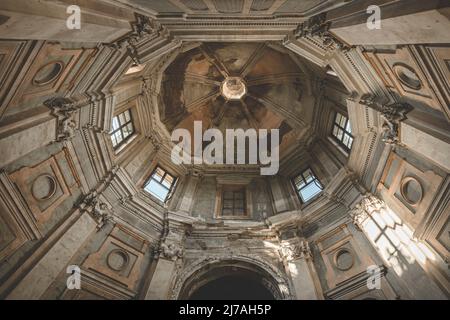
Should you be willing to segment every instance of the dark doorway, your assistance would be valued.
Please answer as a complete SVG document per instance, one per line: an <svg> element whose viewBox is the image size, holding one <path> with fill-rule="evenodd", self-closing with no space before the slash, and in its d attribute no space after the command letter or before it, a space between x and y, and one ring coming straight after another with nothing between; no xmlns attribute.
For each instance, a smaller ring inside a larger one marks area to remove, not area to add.
<svg viewBox="0 0 450 320"><path fill-rule="evenodd" d="M274 297L271 292L258 281L248 277L236 275L229 275L210 281L198 289L191 295L190 300L253 300L251 299L260 300L274 300Z"/></svg>

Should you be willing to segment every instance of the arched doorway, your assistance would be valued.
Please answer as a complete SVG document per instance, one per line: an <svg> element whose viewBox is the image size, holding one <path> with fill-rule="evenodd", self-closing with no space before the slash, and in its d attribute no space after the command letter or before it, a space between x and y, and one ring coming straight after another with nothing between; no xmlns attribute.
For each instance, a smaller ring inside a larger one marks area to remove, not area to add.
<svg viewBox="0 0 450 320"><path fill-rule="evenodd" d="M204 284L193 292L191 294L188 298L190 300L248 300L252 299L259 300L274 300L275 298L272 292L263 285L262 279L258 278L257 274L241 270L231 271L226 274ZM221 274L225 270L220 270Z"/></svg>
<svg viewBox="0 0 450 320"><path fill-rule="evenodd" d="M186 300L192 299L205 300L249 300L254 299L261 300L290 299L290 294L288 285L284 278L274 271L271 267L260 262L236 260L220 260L211 262L203 261L197 265L178 280L180 290L174 293L174 298Z"/></svg>

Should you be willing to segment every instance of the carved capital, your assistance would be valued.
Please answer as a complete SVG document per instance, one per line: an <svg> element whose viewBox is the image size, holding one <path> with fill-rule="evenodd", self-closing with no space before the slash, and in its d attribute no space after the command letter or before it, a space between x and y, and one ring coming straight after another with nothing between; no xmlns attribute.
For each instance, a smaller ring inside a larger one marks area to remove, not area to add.
<svg viewBox="0 0 450 320"><path fill-rule="evenodd" d="M385 208L385 204L382 200L369 193L364 196L362 200L353 207L349 212L350 218L351 216L352 221L358 230L362 231L362 226L365 220L369 218L374 212L377 212Z"/></svg>
<svg viewBox="0 0 450 320"><path fill-rule="evenodd" d="M166 240L161 243L159 251L159 256L169 260L176 261L179 257L180 259L182 258L184 254L184 250L182 246L178 243L172 242Z"/></svg>
<svg viewBox="0 0 450 320"><path fill-rule="evenodd" d="M297 240L295 241L283 241L281 245L281 252L287 261L290 261L299 259L303 258L307 259L311 259L312 258L312 254L310 249L309 244L306 240Z"/></svg>

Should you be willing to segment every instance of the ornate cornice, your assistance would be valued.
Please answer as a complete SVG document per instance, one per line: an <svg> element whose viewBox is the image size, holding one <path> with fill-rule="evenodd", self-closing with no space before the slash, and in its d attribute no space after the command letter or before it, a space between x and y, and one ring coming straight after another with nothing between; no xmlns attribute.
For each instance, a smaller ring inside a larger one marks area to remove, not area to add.
<svg viewBox="0 0 450 320"><path fill-rule="evenodd" d="M140 65L141 63L139 56L137 47L138 43L148 36L152 35L161 36L164 30L162 26L158 23L146 16L135 13L136 21L131 24L132 31L123 37L112 43L107 46L119 50L126 49L128 56L132 59L134 64Z"/></svg>
<svg viewBox="0 0 450 320"><path fill-rule="evenodd" d="M324 12L311 17L306 21L302 23L298 26L294 32L295 39L313 37L317 37L322 40L322 44L327 50L338 49L346 51L351 48L335 37L330 31L331 25L331 21L327 21L326 13Z"/></svg>

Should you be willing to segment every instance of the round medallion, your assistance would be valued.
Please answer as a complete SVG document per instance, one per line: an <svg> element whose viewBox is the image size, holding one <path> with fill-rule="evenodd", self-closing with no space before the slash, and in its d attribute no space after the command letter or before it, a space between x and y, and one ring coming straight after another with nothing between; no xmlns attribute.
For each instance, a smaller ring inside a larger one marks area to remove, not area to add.
<svg viewBox="0 0 450 320"><path fill-rule="evenodd" d="M408 176L402 179L400 190L402 197L411 205L416 205L422 200L423 194L423 190L421 185L419 181L413 177Z"/></svg>
<svg viewBox="0 0 450 320"><path fill-rule="evenodd" d="M38 86L42 86L50 83L54 81L59 77L62 72L64 67L63 62L58 61L54 61L43 66L38 70L33 79L33 84L37 85Z"/></svg>
<svg viewBox="0 0 450 320"><path fill-rule="evenodd" d="M54 177L48 174L44 174L39 176L33 181L31 189L32 194L35 199L43 201L44 200L50 199L55 193L57 188L57 183Z"/></svg>
<svg viewBox="0 0 450 320"><path fill-rule="evenodd" d="M353 265L354 261L352 253L346 249L340 249L335 255L335 264L338 269L342 271L345 271L350 269Z"/></svg>
<svg viewBox="0 0 450 320"><path fill-rule="evenodd" d="M247 89L246 85L243 80L239 77L228 77L222 82L221 86L221 90L222 94L226 99L231 100L239 100L247 93Z"/></svg>
<svg viewBox="0 0 450 320"><path fill-rule="evenodd" d="M398 63L393 66L393 68L395 73L400 82L406 86L412 89L417 90L421 89L422 85L418 75L417 74L414 69L409 66L405 64Z"/></svg>
<svg viewBox="0 0 450 320"><path fill-rule="evenodd" d="M124 251L119 249L115 249L110 252L107 257L107 263L108 265L112 270L119 271L123 270L128 264L129 262L129 258L128 254Z"/></svg>

